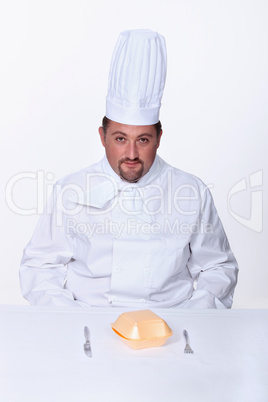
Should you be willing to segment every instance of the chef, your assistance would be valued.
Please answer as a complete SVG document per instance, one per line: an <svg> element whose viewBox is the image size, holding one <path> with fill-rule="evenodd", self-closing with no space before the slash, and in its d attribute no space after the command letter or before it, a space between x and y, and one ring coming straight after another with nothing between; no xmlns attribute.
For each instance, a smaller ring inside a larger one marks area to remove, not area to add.
<svg viewBox="0 0 268 402"><path fill-rule="evenodd" d="M105 149L105 156L101 161L66 177L55 184L51 199L39 221L32 238L24 251L20 272L22 294L32 304L61 306L91 306L139 308L171 307L182 308L230 308L237 279L238 268L213 202L210 192L200 179L171 166L157 155L162 133L159 114L166 76L166 48L163 36L150 30L133 30L120 33L111 62L106 103L106 113L99 131L101 142Z"/></svg>

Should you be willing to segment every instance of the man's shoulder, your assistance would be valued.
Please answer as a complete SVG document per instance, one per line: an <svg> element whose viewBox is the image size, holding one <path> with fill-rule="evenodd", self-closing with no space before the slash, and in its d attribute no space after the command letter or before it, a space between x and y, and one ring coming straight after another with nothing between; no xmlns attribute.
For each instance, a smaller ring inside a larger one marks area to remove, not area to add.
<svg viewBox="0 0 268 402"><path fill-rule="evenodd" d="M69 186L76 185L80 186L85 184L88 179L88 177L92 174L102 174L103 171L102 166L102 160L99 161L89 166L79 170L75 172L73 172L63 177L57 181L56 185L63 187Z"/></svg>
<svg viewBox="0 0 268 402"><path fill-rule="evenodd" d="M197 186L202 188L206 188L207 187L201 179L197 176L193 174L180 169L169 164L162 159L163 166L162 173L168 180L168 177L174 181L181 184L182 185L190 185Z"/></svg>

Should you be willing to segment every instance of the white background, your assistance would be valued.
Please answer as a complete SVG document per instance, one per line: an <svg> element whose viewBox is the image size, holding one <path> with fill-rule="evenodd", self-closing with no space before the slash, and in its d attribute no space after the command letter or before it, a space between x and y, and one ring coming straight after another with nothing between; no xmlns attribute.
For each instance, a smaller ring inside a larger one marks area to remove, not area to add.
<svg viewBox="0 0 268 402"><path fill-rule="evenodd" d="M267 181L268 39L268 2L257 0L247 1L229 0L225 1L199 0L146 0L124 1L78 0L14 1L10 0L0 3L0 45L1 185L0 209L1 227L0 304L27 304L20 294L18 272L23 249L30 239L39 216L30 210L37 208L37 195L39 190L39 209L41 193L45 199L55 181L67 174L85 167L100 159L103 153L97 130L105 113L105 101L110 60L119 33L126 29L149 28L165 35L168 54L168 75L162 103L161 118L164 130L159 154L172 165L199 176L211 189L215 203L240 267L239 280L235 293L234 308L268 307L267 224ZM22 215L15 212L15 205L31 214ZM22 172L30 177L12 182ZM234 191L228 207L228 195L233 187ZM8 206L5 198L6 185L8 189ZM38 172L39 188L35 178Z"/></svg>

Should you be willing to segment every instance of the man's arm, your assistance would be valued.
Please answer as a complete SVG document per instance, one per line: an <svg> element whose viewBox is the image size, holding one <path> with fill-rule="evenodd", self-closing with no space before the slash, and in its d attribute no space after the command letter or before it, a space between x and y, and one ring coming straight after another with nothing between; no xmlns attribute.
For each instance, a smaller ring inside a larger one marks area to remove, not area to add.
<svg viewBox="0 0 268 402"><path fill-rule="evenodd" d="M234 290L237 282L238 268L236 260L231 250L221 222L216 211L212 197L208 189L206 188L203 195L203 200L200 217L203 224L201 232L193 234L190 245L191 255L188 264L188 268L193 278L196 282L196 289L190 300L186 301L182 306L186 308L231 308L233 299Z"/></svg>
<svg viewBox="0 0 268 402"><path fill-rule="evenodd" d="M70 261L73 255L73 238L65 232L65 218L61 211L57 206L56 190L54 189L50 202L46 209L46 212L40 218L32 238L24 251L20 269L20 278L22 294L32 305L62 305L77 306L78 304L73 298L72 293L68 290L64 288L67 272L66 264Z"/></svg>

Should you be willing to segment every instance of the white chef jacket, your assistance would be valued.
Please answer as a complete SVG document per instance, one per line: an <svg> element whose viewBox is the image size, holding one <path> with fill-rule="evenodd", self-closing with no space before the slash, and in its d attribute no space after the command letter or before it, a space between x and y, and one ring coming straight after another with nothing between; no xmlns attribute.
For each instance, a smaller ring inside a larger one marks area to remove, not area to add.
<svg viewBox="0 0 268 402"><path fill-rule="evenodd" d="M113 170L105 157L99 162L77 173L68 176L56 183L51 200L40 219L30 242L25 248L20 270L20 277L23 296L32 304L49 305L114 306L134 308L168 307L197 308L230 308L237 279L238 268L213 202L210 192L200 179L169 165L157 155L148 173L135 184L124 182Z"/></svg>

